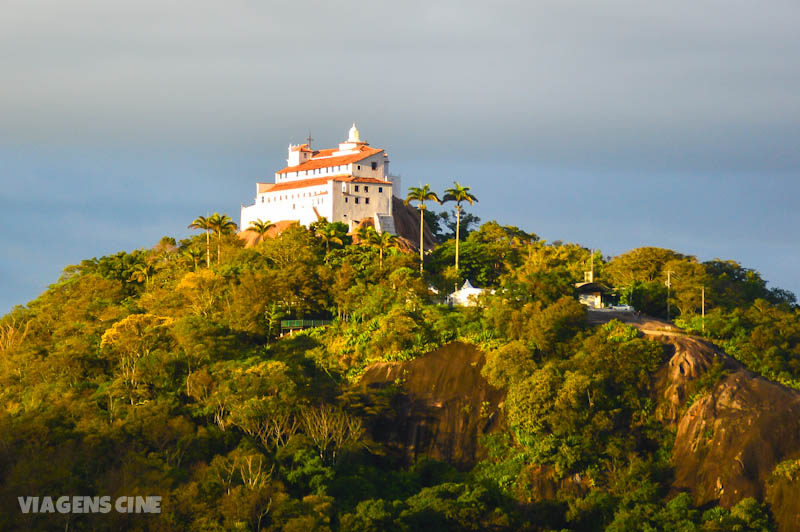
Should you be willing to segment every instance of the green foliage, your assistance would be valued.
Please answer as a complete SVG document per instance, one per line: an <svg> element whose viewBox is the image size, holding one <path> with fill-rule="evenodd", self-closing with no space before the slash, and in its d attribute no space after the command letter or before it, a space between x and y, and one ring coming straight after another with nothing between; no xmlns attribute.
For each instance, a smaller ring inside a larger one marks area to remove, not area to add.
<svg viewBox="0 0 800 532"><path fill-rule="evenodd" d="M715 532L729 531L734 532L769 532L777 530L775 524L766 506L752 498L744 498L738 504L729 510L717 507L705 512L702 517L704 531Z"/></svg>
<svg viewBox="0 0 800 532"><path fill-rule="evenodd" d="M800 309L791 307L784 303L772 304L763 299L757 299L748 307L728 311L718 308L707 313L704 325L699 317L681 322L690 332L707 336L752 370L771 379L788 386L800 389Z"/></svg>
<svg viewBox="0 0 800 532"><path fill-rule="evenodd" d="M436 215L437 221L438 232L433 234L442 242L456 238L457 228L459 235L459 240L463 241L479 226L481 218L462 208L460 214L460 220L448 211L441 212ZM426 216L426 224L428 224L428 217Z"/></svg>
<svg viewBox="0 0 800 532"><path fill-rule="evenodd" d="M459 270L455 272L455 241L440 244L430 253L424 278L415 257L395 249L390 238L365 229L356 246L342 224L295 225L246 249L226 216L199 217L191 226L204 232L178 243L166 236L153 247L84 261L70 268L36 300L0 319L0 502L25 494L162 494L162 514L150 517L104 516L21 515L15 507L0 512L0 529L144 530L775 530L767 506L749 499L730 509L696 509L685 493L670 498L670 432L654 418L653 374L662 362L663 349L619 321L591 328L573 291L592 261L592 251L575 244L540 242L538 235L492 221L471 232L465 212L460 212ZM607 262L594 253L595 277L620 289L623 298L658 315L666 309L665 270L674 271L672 304L689 330L708 335L756 372L793 386L800 384L800 316L790 293L768 289L758 273L724 260L702 263L668 250L644 247ZM381 391L353 386L368 365L411 359L458 340L475 343L486 352L482 373L492 385L505 391L504 413L485 408L460 411L465 418L476 416L490 428L481 440L485 458L469 471L422 457L410 466L399 461L394 449L371 440L371 423L399 423L403 378ZM481 296L478 306L447 308L428 287L430 282L447 292L465 279L495 291ZM786 496L799 478L795 461L780 463L768 482L768 494ZM331 320L331 325L280 337L280 319L307 317ZM715 384L725 373L720 364L692 383L691 396ZM708 286L705 329L697 316L696 284ZM217 260L211 262L213 237Z"/></svg>
<svg viewBox="0 0 800 532"><path fill-rule="evenodd" d="M694 257L682 255L671 250L649 247L634 249L611 260L603 273L609 283L615 286L620 295L620 302L631 305L649 315L665 317L667 306L667 281L670 280L670 303L673 309L672 316L680 314L682 321L693 320L694 314L701 313L703 303L702 292L705 288L705 309L713 308L725 312L748 307L760 299L776 305L792 305L797 301L792 293L779 289L768 289L767 284L756 271L743 267L737 262L717 259L699 264Z"/></svg>
<svg viewBox="0 0 800 532"><path fill-rule="evenodd" d="M612 322L584 340L576 353L571 358L550 360L523 379L510 385L506 406L509 421L519 441L530 449L534 462L554 465L558 476L600 465L605 460L619 459L636 450L646 436L650 406L651 374L661 363L663 352L660 345L641 339L626 326ZM525 370L520 368L519 374L524 376Z"/></svg>

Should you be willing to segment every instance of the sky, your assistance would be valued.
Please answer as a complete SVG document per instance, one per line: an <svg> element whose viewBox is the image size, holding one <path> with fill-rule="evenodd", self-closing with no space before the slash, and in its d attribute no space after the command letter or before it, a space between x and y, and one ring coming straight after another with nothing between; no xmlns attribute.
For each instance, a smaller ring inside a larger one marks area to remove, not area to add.
<svg viewBox="0 0 800 532"><path fill-rule="evenodd" d="M793 1L683 1L667 3L614 0L383 2L327 2L211 1L3 0L0 29L0 314L36 298L67 266L88 258L154 245L163 235L184 238L194 217L220 211L238 220L241 204L252 204L256 181L269 181L284 164L289 143L300 143L311 131L314 148L332 147L344 140L353 121L370 144L388 150L391 171L402 176L404 187L426 183L441 191L455 180L470 186L480 201L471 211L482 219L518 226L547 240L573 241L611 256L645 245L665 247L702 259L731 259L760 272L770 285L800 293L800 208L800 4Z"/></svg>

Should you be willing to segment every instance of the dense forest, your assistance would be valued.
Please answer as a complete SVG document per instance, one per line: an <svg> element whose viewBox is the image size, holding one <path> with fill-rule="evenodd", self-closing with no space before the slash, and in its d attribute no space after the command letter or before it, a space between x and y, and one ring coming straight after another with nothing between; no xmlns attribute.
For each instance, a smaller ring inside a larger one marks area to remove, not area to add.
<svg viewBox="0 0 800 532"><path fill-rule="evenodd" d="M653 375L666 359L664 346L618 320L591 326L573 291L592 263L596 280L613 289L618 299L650 316L666 318L668 301L676 325L719 346L756 374L800 390L800 312L791 293L769 287L757 272L726 259L703 262L672 250L645 247L611 258L576 244L544 241L534 234L458 212L460 219L427 213L429 225L441 242L420 261L416 253L365 228L352 236L342 224L291 225L280 232L263 227L256 244L247 248L230 224L192 224L202 232L179 242L166 236L153 247L87 260L68 268L40 297L0 318L0 530L188 530L382 531L454 530L776 531L776 520L767 502L747 497L731 507L695 503L689 494L672 488L675 429L657 418ZM375 436L393 417L404 387L402 377L384 387L365 388L358 383L372 365L412 361L454 342L473 345L483 353L482 377L505 398L465 415L502 420L479 437L480 452L474 463L455 463L419 455L410 463L397 447ZM160 514L22 514L18 496L162 496ZM467 279L486 290L474 307L448 307L440 297ZM281 336L282 319L328 319L331 324ZM536 471L547 471L560 488L545 496L537 489ZM800 462L786 461L775 474L800 478ZM695 396L714 384L724 371L715 371L696 386Z"/></svg>

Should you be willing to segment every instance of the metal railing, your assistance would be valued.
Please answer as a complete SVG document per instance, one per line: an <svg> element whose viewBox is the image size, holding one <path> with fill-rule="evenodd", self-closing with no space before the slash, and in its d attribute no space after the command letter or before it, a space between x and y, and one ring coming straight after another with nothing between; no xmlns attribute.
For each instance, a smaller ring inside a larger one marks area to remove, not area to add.
<svg viewBox="0 0 800 532"><path fill-rule="evenodd" d="M295 329L315 327L325 326L330 324L332 320L316 320L305 319L301 320L281 320L280 324L282 329Z"/></svg>

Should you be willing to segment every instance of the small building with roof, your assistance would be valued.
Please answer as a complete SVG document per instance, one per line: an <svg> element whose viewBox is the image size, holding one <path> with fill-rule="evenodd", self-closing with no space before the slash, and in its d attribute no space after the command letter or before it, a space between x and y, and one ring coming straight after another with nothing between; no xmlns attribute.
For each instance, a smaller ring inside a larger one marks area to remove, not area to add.
<svg viewBox="0 0 800 532"><path fill-rule="evenodd" d="M591 308L603 308L604 305L603 300L604 295L610 292L609 288L599 283L593 282L582 282L575 284L576 293L578 297L579 302Z"/></svg>

